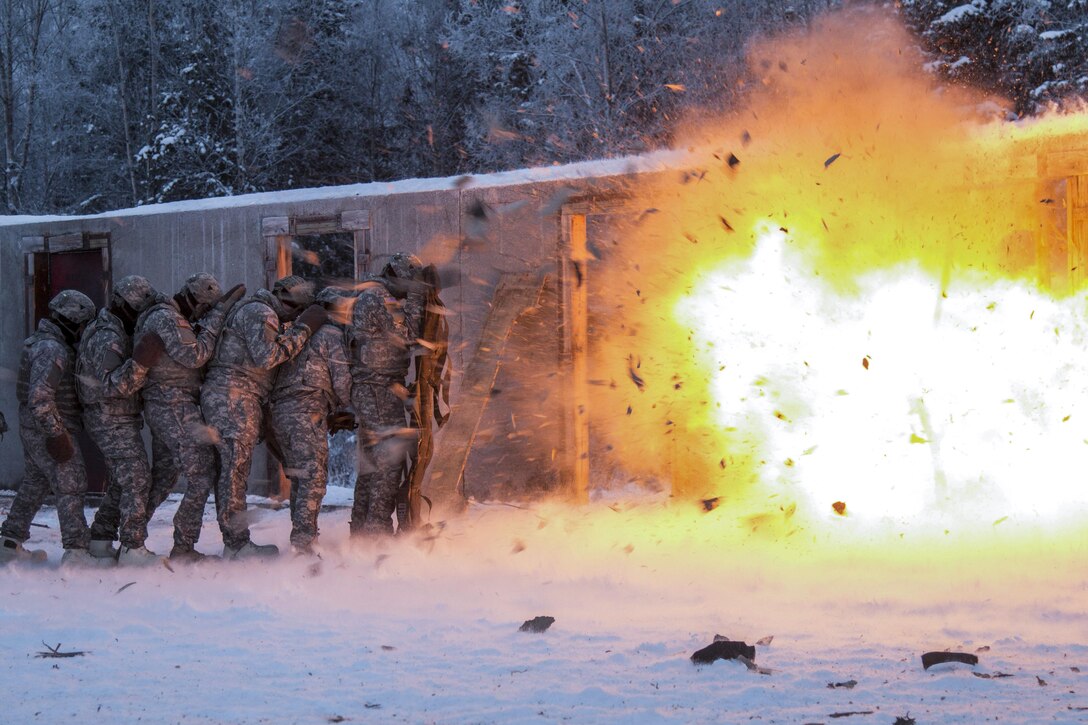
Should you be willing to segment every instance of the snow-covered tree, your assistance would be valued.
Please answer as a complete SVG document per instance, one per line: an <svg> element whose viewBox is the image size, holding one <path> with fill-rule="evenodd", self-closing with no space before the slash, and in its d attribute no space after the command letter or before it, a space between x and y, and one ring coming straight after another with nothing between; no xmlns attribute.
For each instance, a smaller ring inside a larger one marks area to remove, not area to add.
<svg viewBox="0 0 1088 725"><path fill-rule="evenodd" d="M934 58L931 68L947 80L964 83L1002 94L1012 100L1019 115L1035 113L1048 105L1088 96L1088 0L973 0L966 2L943 0L900 0L900 13L917 32Z"/></svg>

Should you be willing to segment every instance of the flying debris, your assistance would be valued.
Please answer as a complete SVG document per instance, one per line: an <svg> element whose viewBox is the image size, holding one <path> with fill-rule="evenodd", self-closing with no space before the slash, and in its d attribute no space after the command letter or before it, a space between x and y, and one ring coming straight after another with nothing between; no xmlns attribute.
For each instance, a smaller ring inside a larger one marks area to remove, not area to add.
<svg viewBox="0 0 1088 725"><path fill-rule="evenodd" d="M725 231L730 232L734 232L735 230L725 218L721 215L719 215L718 218L721 225Z"/></svg>
<svg viewBox="0 0 1088 725"><path fill-rule="evenodd" d="M562 206L575 194L575 190L567 186L556 191L541 208L539 214L542 217L547 217L552 215L559 211Z"/></svg>
<svg viewBox="0 0 1088 725"><path fill-rule="evenodd" d="M734 154L730 153L729 158L728 156L727 163L732 170L740 164L740 159Z"/></svg>
<svg viewBox="0 0 1088 725"><path fill-rule="evenodd" d="M832 504L832 507L835 513L841 516L846 516L846 503L842 501L837 501Z"/></svg>
<svg viewBox="0 0 1088 725"><path fill-rule="evenodd" d="M663 85L665 88L674 92L682 92L686 91L685 86L681 84L670 84L668 83Z"/></svg>
<svg viewBox="0 0 1088 725"><path fill-rule="evenodd" d="M641 361L636 363L633 356L628 356L628 373L631 379L639 390L642 391L645 389L645 381L636 373L636 368L641 366Z"/></svg>
<svg viewBox="0 0 1088 725"><path fill-rule="evenodd" d="M841 153L836 153L824 160L824 165L825 169L835 162L841 155Z"/></svg>
<svg viewBox="0 0 1088 725"><path fill-rule="evenodd" d="M752 138L749 132L746 130L742 132L741 138L742 146L747 146L751 142Z"/></svg>
<svg viewBox="0 0 1088 725"><path fill-rule="evenodd" d="M476 198L470 206L468 210L469 215L477 219L484 220L488 219L488 210L482 201Z"/></svg>
<svg viewBox="0 0 1088 725"><path fill-rule="evenodd" d="M458 189L462 189L470 185L474 180L473 176L469 175L464 175L454 179L452 184L454 188Z"/></svg>
<svg viewBox="0 0 1088 725"><path fill-rule="evenodd" d="M465 233L466 240L474 241L478 241L486 239L488 230L489 218L489 210L482 200L474 198L467 210Z"/></svg>
<svg viewBox="0 0 1088 725"><path fill-rule="evenodd" d="M702 505L705 512L710 512L717 508L720 504L720 497L715 497L702 500Z"/></svg>

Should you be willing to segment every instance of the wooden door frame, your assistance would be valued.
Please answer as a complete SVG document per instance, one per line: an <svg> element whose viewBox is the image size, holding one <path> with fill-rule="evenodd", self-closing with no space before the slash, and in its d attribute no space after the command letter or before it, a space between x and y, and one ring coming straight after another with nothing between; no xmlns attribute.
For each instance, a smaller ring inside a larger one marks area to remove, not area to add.
<svg viewBox="0 0 1088 725"><path fill-rule="evenodd" d="M295 237L306 234L342 233L349 232L353 234L355 264L354 269L355 280L359 281L369 275L372 256L372 239L370 210L347 210L337 214L313 216L301 215L273 216L261 218L261 232L266 247L266 285L269 290L277 279L290 275L293 269L291 250L291 244Z"/></svg>
<svg viewBox="0 0 1088 725"><path fill-rule="evenodd" d="M90 231L68 232L27 237L23 237L21 247L24 254L25 288L24 292L25 298L24 316L27 335L31 334L35 328L36 296L36 280L35 267L36 255L43 254L49 255L77 251L92 251L97 249L102 251L104 300L108 301L112 290L112 244L110 231ZM46 274L49 275L49 268L46 264ZM44 283L49 284L48 276Z"/></svg>

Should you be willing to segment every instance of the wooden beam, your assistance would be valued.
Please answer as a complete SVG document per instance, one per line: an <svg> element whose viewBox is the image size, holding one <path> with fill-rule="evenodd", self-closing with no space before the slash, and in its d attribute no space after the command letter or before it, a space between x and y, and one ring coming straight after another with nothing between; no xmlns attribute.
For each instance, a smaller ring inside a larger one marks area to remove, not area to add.
<svg viewBox="0 0 1088 725"><path fill-rule="evenodd" d="M1075 293L1082 285L1088 270L1084 268L1088 262L1088 173L1067 178L1067 227L1068 239L1067 244L1070 275L1071 291Z"/></svg>
<svg viewBox="0 0 1088 725"><path fill-rule="evenodd" d="M566 329L569 342L570 365L568 390L570 405L568 416L570 431L568 442L571 471L570 490L573 498L580 503L588 502L589 475L589 405L587 352L588 342L588 279L587 216L583 214L570 214L567 218L569 225L566 263L568 270L564 277L565 292L564 296Z"/></svg>

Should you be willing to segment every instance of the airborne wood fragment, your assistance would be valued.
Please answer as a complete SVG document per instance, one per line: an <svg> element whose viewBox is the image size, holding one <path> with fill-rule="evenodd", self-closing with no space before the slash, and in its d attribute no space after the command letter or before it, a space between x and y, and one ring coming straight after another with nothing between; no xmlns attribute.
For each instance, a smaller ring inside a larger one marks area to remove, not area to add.
<svg viewBox="0 0 1088 725"><path fill-rule="evenodd" d="M632 356L629 356L628 361L628 373L630 378L637 388L642 392L645 388L645 381L635 372L636 364L634 360ZM641 362L636 363L640 366Z"/></svg>

